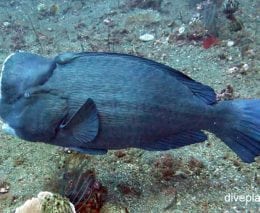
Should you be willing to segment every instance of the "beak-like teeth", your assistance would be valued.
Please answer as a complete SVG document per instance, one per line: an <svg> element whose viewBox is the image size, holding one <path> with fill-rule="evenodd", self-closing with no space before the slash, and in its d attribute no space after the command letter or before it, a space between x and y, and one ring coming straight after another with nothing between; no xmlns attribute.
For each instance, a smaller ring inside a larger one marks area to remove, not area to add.
<svg viewBox="0 0 260 213"><path fill-rule="evenodd" d="M5 133L13 136L17 136L15 130L7 124L5 122L2 127L3 132L5 132Z"/></svg>

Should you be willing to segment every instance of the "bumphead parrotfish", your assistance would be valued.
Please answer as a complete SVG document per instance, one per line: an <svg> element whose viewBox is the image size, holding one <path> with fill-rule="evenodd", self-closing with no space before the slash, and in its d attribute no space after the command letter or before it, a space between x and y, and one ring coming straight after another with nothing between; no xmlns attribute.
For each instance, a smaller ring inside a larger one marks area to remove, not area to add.
<svg viewBox="0 0 260 213"><path fill-rule="evenodd" d="M16 52L7 57L3 64L1 76L1 88L0 115L4 123L3 128L9 132L25 140L35 142L42 142L70 148L84 153L97 154L105 154L108 149L120 149L130 147L141 148L147 150L167 150L205 141L208 137L200 130L206 130L213 133L221 139L245 162L253 162L260 153L260 99L223 101L217 103L215 93L213 89L196 81L168 66L143 58L124 54L87 52L79 53L64 53L52 58L46 58L35 54L23 52Z"/></svg>

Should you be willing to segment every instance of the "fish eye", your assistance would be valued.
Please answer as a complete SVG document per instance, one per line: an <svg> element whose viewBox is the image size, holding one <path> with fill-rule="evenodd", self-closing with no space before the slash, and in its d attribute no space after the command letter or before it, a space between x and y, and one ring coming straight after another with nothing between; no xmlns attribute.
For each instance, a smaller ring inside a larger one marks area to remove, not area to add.
<svg viewBox="0 0 260 213"><path fill-rule="evenodd" d="M31 93L28 91L27 90L24 94L25 99L26 98L30 98L31 97Z"/></svg>

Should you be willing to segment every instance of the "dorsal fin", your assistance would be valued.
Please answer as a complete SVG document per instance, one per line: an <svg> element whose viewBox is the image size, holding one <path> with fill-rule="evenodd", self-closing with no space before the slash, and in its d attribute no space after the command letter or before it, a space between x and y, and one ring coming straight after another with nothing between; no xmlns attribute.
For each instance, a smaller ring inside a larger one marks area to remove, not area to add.
<svg viewBox="0 0 260 213"><path fill-rule="evenodd" d="M71 58L73 59L78 57L91 56L100 56L115 57L119 57L131 60L142 62L157 68L163 71L167 72L188 87L194 95L204 102L209 105L212 105L216 103L216 95L213 89L210 87L194 80L189 77L181 72L174 69L169 66L162 64L152 60L137 56L119 53L118 53L96 52L83 52L74 55L70 53L63 58ZM66 56L71 56L69 57Z"/></svg>
<svg viewBox="0 0 260 213"><path fill-rule="evenodd" d="M197 97L204 102L209 105L215 104L217 102L216 97L216 95L213 89L210 87L194 80L181 72L172 68L168 66L154 61L149 59L141 58L136 56L132 56L132 57L142 60L151 65L154 66L158 67L160 69L164 70L188 87L192 92Z"/></svg>
<svg viewBox="0 0 260 213"><path fill-rule="evenodd" d="M172 69L170 70L169 70L173 76L174 76L180 81L188 87L192 92L195 95L200 99L206 103L206 104L211 105L215 104L217 102L216 98L216 94L212 88L208 86L194 80L182 73L176 70Z"/></svg>

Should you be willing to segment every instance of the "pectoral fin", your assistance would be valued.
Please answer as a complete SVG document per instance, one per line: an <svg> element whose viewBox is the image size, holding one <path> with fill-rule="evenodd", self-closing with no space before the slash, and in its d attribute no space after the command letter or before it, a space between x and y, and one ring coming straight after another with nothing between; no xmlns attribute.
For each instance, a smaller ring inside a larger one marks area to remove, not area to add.
<svg viewBox="0 0 260 213"><path fill-rule="evenodd" d="M71 117L66 117L60 125L60 130L69 135L72 136L74 142L80 143L75 145L85 144L94 140L98 133L99 126L99 122L97 110L95 104L93 100L89 98Z"/></svg>

